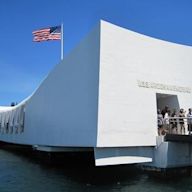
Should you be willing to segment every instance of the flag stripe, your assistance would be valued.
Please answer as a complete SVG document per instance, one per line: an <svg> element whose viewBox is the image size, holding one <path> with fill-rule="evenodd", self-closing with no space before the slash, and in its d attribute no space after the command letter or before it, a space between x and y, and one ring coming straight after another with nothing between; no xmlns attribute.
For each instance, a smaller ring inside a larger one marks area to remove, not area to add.
<svg viewBox="0 0 192 192"><path fill-rule="evenodd" d="M46 29L48 28L44 29L42 29L31 32L34 34L46 32L50 32L50 28Z"/></svg>

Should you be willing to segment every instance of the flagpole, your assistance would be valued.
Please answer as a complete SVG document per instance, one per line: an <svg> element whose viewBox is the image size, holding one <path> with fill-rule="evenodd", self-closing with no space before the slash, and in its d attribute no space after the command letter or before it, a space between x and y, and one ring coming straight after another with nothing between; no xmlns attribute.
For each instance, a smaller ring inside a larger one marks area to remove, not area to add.
<svg viewBox="0 0 192 192"><path fill-rule="evenodd" d="M64 45L63 40L63 23L61 23L61 60L63 60L64 47L63 43Z"/></svg>

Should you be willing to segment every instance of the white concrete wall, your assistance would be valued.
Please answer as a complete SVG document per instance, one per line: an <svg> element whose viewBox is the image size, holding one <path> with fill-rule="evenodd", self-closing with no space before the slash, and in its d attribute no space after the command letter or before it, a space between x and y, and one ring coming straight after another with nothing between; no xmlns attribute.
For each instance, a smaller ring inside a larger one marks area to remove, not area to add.
<svg viewBox="0 0 192 192"><path fill-rule="evenodd" d="M96 144L97 129L98 93L99 75L98 77L99 67L100 26L98 24L95 29L59 64L54 68L28 102L26 108L25 129L23 134L1 135L1 140L12 142L36 145L65 146L95 146Z"/></svg>
<svg viewBox="0 0 192 192"><path fill-rule="evenodd" d="M95 165L98 166L112 165L129 164L141 163L152 162L153 154L153 147L117 147L113 148L111 147L109 148L94 148L95 161Z"/></svg>
<svg viewBox="0 0 192 192"><path fill-rule="evenodd" d="M151 38L113 25L103 21L80 44L77 48L73 51L58 65L53 70L30 99L27 104L26 109L25 130L23 134L5 134L0 136L0 140L24 144L57 146L90 147L123 147L146 146L155 146L157 133L156 122L156 93L178 95L179 106L186 109L192 106L192 94L190 93L142 87L138 87L138 81L152 82L178 86L191 87L192 83L191 73L192 53L192 48Z"/></svg>
<svg viewBox="0 0 192 192"><path fill-rule="evenodd" d="M186 87L191 87L192 83L191 73L192 53L192 48L185 46L167 42L148 37L116 26L103 21L101 23L100 71L99 102L98 131L97 146L102 147L127 146L152 146L156 144L156 137L157 133L156 124L156 93L173 94L178 96L179 104L181 107L186 108L192 106L192 97L191 93L183 93L175 91L155 89L151 88L139 87L137 81L142 81L160 83L167 85L181 86Z"/></svg>

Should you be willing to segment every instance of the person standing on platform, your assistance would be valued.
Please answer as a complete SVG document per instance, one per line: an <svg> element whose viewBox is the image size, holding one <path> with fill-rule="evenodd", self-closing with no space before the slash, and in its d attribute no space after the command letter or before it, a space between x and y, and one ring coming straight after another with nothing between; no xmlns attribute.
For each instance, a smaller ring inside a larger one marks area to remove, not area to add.
<svg viewBox="0 0 192 192"><path fill-rule="evenodd" d="M187 119L188 117L187 121L188 127L188 131L189 135L191 135L192 127L192 110L190 107L188 110Z"/></svg>
<svg viewBox="0 0 192 192"><path fill-rule="evenodd" d="M163 116L164 119L165 114L168 112L169 108L167 105L166 105L164 109L163 109L161 113Z"/></svg>
<svg viewBox="0 0 192 192"><path fill-rule="evenodd" d="M181 135L183 131L184 135L185 134L185 130L184 119L183 117L185 117L185 113L184 109L180 109L179 115L180 119L179 117L180 131Z"/></svg>
<svg viewBox="0 0 192 192"><path fill-rule="evenodd" d="M168 108L164 115L164 119L165 131L166 133L170 133L171 132L170 127L170 121L169 123L170 119L169 120L171 112Z"/></svg>
<svg viewBox="0 0 192 192"><path fill-rule="evenodd" d="M158 135L162 135L163 125L163 114L162 116L161 111L159 108L157 111L157 116L158 130Z"/></svg>
<svg viewBox="0 0 192 192"><path fill-rule="evenodd" d="M177 121L176 116L177 118L177 113L176 109L174 109L171 115L171 119L172 117L170 124L172 125L171 129L171 133L174 133L176 130L176 135L178 132L177 125ZM174 132L174 130L175 130L175 131Z"/></svg>

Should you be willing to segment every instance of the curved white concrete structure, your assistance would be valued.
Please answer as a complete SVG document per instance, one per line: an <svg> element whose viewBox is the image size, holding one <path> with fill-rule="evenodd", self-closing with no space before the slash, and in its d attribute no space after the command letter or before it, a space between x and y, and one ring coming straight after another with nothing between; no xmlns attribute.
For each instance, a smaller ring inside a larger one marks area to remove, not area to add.
<svg viewBox="0 0 192 192"><path fill-rule="evenodd" d="M191 90L192 84L191 70L192 58L192 47L167 42L136 33L120 27L101 21L83 41L66 57L55 67L33 95L23 104L7 110L15 110L21 106L25 106L20 113L25 113L23 130L16 134L13 124L13 131L9 131L10 122L6 117L4 125L8 125L7 131L2 131L0 135L0 141L37 146L64 147L92 147L95 151L96 165L149 162L153 160L153 147L156 146L157 126L156 110L163 107L167 104L172 108L183 108L187 109L192 106L192 94ZM0 108L0 115L5 114L5 108Z"/></svg>

